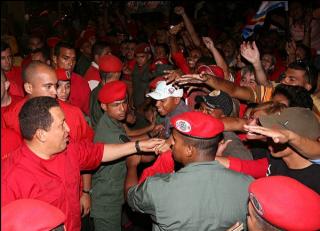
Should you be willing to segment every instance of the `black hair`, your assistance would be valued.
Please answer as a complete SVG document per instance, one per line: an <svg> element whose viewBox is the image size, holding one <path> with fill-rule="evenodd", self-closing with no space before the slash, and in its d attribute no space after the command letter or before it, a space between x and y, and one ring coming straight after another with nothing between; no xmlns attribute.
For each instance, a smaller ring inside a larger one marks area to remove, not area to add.
<svg viewBox="0 0 320 231"><path fill-rule="evenodd" d="M299 107L308 108L312 110L313 106L313 100L312 100L310 92L303 87L299 86L294 86L282 84L279 84L275 89L272 96L274 97L275 95L280 94L284 96L288 99L289 103L289 107Z"/></svg>
<svg viewBox="0 0 320 231"><path fill-rule="evenodd" d="M197 64L201 64L209 66L207 65L215 65L216 63L214 59L215 58L204 56L203 56L199 58L197 62Z"/></svg>
<svg viewBox="0 0 320 231"><path fill-rule="evenodd" d="M9 48L11 49L11 48L8 43L7 43L3 41L1 41L1 52L2 52Z"/></svg>
<svg viewBox="0 0 320 231"><path fill-rule="evenodd" d="M301 60L297 60L289 64L288 67L289 68L297 70L302 70L306 72L304 76L305 76L305 79L312 87L309 92L312 94L316 89L317 87L318 74L317 71L313 65L307 62Z"/></svg>
<svg viewBox="0 0 320 231"><path fill-rule="evenodd" d="M44 96L46 97L38 97L32 98L25 103L22 108L19 114L19 120L21 133L23 138L27 140L32 140L33 137L38 129L42 129L46 131L50 129L53 119L49 111L53 107L60 107L58 102L55 98Z"/></svg>
<svg viewBox="0 0 320 231"><path fill-rule="evenodd" d="M201 138L198 138L186 135L182 133L177 130L179 133L183 135L184 143L194 147L197 149L199 154L203 156L211 156L215 157L218 147L219 143L222 139L222 133L221 133L216 136L212 138L205 139Z"/></svg>
<svg viewBox="0 0 320 231"><path fill-rule="evenodd" d="M39 53L41 53L47 62L47 60L50 60L50 51L48 47L44 47L40 48L37 48L31 51L32 54Z"/></svg>
<svg viewBox="0 0 320 231"><path fill-rule="evenodd" d="M75 50L74 46L71 43L63 41L59 41L61 42L58 42L54 48L54 54L55 56L59 56L60 54L61 48L65 48Z"/></svg>
<svg viewBox="0 0 320 231"><path fill-rule="evenodd" d="M111 50L111 48L109 44L106 42L100 41L98 42L97 42L93 45L92 50L93 57L94 55L98 55L100 56L105 48L108 47L110 47Z"/></svg>

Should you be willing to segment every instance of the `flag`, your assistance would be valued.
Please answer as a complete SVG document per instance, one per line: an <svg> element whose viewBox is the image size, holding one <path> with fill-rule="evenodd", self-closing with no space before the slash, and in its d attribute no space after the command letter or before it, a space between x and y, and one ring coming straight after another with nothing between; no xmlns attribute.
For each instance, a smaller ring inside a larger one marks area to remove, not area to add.
<svg viewBox="0 0 320 231"><path fill-rule="evenodd" d="M242 31L242 36L245 40L246 39L251 36L256 28L263 26L267 13L277 8L281 8L284 7L286 12L287 10L288 12L288 1L263 1L255 15L247 24Z"/></svg>

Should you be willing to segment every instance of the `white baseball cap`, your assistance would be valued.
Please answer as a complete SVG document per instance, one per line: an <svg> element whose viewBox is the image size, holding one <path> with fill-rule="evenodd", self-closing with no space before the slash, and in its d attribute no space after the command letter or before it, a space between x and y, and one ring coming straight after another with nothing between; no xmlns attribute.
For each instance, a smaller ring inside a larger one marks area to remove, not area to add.
<svg viewBox="0 0 320 231"><path fill-rule="evenodd" d="M172 86L172 84L167 85L165 81L159 81L157 85L155 90L153 92L146 94L146 97L151 97L156 100L161 100L170 97L182 97L183 95L183 89L176 89L176 88Z"/></svg>

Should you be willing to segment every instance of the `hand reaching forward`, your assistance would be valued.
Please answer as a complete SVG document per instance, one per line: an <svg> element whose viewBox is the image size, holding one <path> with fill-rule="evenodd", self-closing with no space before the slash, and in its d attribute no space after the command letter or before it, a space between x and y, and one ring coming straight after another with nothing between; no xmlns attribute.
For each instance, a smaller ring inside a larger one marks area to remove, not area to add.
<svg viewBox="0 0 320 231"><path fill-rule="evenodd" d="M142 140L140 141L139 144L141 151L148 152L155 152L157 149L159 145L163 145L165 142L165 140L164 139L152 138L154 139Z"/></svg>
<svg viewBox="0 0 320 231"><path fill-rule="evenodd" d="M208 74L186 74L188 75L184 75L175 79L175 84L180 85L195 84L199 84L204 83L208 80L209 76Z"/></svg>
<svg viewBox="0 0 320 231"><path fill-rule="evenodd" d="M240 51L242 56L251 63L254 64L260 61L260 54L255 42L254 40L251 45L250 42L243 42L240 47Z"/></svg>
<svg viewBox="0 0 320 231"><path fill-rule="evenodd" d="M180 6L176 6L174 9L174 11L176 14L181 15L185 13L184 8L185 7Z"/></svg>
<svg viewBox="0 0 320 231"><path fill-rule="evenodd" d="M272 129L260 126L244 125L244 129L247 131L260 134L271 138L273 139L275 143L287 143L289 140L289 131L285 130L276 129Z"/></svg>

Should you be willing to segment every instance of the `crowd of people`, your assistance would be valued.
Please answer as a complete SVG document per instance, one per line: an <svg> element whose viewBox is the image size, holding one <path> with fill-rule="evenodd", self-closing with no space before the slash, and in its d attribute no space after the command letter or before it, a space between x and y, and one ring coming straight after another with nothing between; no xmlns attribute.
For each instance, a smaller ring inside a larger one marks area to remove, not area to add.
<svg viewBox="0 0 320 231"><path fill-rule="evenodd" d="M232 27L219 27L205 2L190 10L181 5L174 5L160 18L149 23L131 15L119 5L102 2L101 8L82 27L63 18L54 21L52 28L29 26L27 43L19 48L20 40L7 28L1 35L1 224L7 231L34 230L102 231L133 230L248 230L252 231L295 230L311 231L320 229L320 9L316 2L307 7L299 2L290 2L287 16L283 8L267 15L265 26L259 29L247 40L241 38L242 22L235 21ZM148 7L156 9L161 2L154 2ZM253 13L248 10L244 16L248 17ZM48 11L40 16L48 17Z"/></svg>

